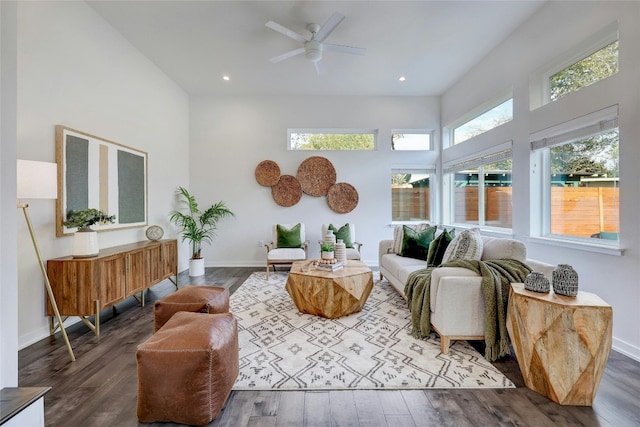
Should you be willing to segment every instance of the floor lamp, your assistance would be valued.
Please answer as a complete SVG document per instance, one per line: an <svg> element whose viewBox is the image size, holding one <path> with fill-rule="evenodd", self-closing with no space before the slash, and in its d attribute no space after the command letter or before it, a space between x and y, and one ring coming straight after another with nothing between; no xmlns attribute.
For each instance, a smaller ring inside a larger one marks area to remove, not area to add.
<svg viewBox="0 0 640 427"><path fill-rule="evenodd" d="M35 233L30 218L28 210L28 204L22 203L22 199L57 199L57 164L55 163L24 160L17 160L17 204L23 211L33 244L40 268L44 278L45 286L50 302L59 326L69 354L72 361L76 360L63 323L40 252Z"/></svg>

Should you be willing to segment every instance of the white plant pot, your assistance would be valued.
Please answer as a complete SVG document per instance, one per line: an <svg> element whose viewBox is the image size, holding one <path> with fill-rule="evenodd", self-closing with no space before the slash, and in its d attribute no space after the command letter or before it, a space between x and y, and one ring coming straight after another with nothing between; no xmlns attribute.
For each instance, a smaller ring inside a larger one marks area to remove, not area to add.
<svg viewBox="0 0 640 427"><path fill-rule="evenodd" d="M200 258L202 259L191 259L189 262L189 276L200 276L204 275L205 272L204 259Z"/></svg>
<svg viewBox="0 0 640 427"><path fill-rule="evenodd" d="M334 259L334 251L322 251L321 254L321 258L324 259Z"/></svg>
<svg viewBox="0 0 640 427"><path fill-rule="evenodd" d="M98 256L99 250L97 232L93 230L82 231L78 230L74 235L72 250L72 256L75 258L84 258Z"/></svg>

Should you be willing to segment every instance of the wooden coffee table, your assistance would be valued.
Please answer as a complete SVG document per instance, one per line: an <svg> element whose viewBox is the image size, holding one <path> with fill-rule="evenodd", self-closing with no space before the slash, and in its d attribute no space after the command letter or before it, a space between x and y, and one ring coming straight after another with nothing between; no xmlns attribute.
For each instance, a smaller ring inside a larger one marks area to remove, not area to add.
<svg viewBox="0 0 640 427"><path fill-rule="evenodd" d="M332 272L317 269L312 266L310 261L297 261L293 263L286 285L286 289L300 312L330 318L337 318L361 311L373 288L373 282L372 271L362 261L348 260L343 268Z"/></svg>
<svg viewBox="0 0 640 427"><path fill-rule="evenodd" d="M556 294L552 291L548 293L539 293L526 290L522 283L512 283L508 306L507 327L526 386L560 404L569 405L592 406L612 345L612 307L596 295L580 291L576 297L568 297Z"/></svg>

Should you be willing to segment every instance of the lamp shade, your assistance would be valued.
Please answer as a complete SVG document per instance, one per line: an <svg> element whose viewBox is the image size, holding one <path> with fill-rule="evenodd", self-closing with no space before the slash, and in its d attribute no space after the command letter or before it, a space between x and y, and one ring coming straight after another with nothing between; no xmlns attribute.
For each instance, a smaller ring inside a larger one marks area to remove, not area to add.
<svg viewBox="0 0 640 427"><path fill-rule="evenodd" d="M17 159L17 199L57 199L57 164L54 163Z"/></svg>

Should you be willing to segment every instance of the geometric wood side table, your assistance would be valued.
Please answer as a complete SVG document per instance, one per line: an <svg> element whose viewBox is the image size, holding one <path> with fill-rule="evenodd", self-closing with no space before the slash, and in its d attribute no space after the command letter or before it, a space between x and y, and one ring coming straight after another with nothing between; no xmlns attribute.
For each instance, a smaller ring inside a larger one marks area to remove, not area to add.
<svg viewBox="0 0 640 427"><path fill-rule="evenodd" d="M306 269L311 261L297 261L293 263L285 287L299 311L305 313L332 319L348 315L362 310L373 288L372 270L363 262L358 260L347 260L343 268L332 272L312 268Z"/></svg>
<svg viewBox="0 0 640 427"><path fill-rule="evenodd" d="M568 297L556 294L552 291L548 293L539 293L525 290L523 283L512 283L508 305L507 327L526 386L560 404L569 405L592 406L611 349L612 339L612 307L595 294L580 291L576 297Z"/></svg>

